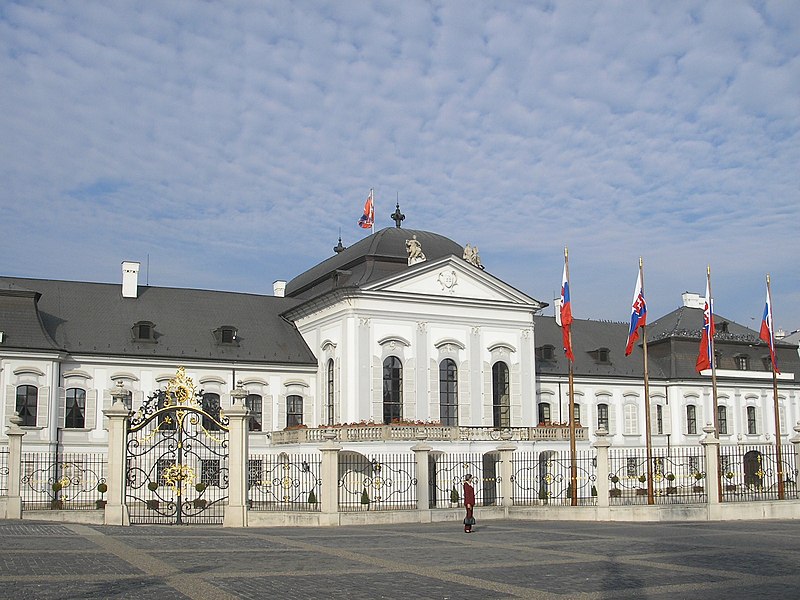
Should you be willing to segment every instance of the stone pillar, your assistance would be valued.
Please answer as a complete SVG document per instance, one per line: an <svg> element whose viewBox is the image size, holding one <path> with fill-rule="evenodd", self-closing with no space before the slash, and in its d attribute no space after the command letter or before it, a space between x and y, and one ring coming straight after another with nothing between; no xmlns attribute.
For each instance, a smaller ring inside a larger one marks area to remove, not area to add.
<svg viewBox="0 0 800 600"><path fill-rule="evenodd" d="M326 430L323 434L325 441L320 448L322 455L321 477L322 481L321 488L321 509L323 517L323 524L338 524L338 455L341 449L340 445L334 441L336 437L336 431Z"/></svg>
<svg viewBox="0 0 800 600"><path fill-rule="evenodd" d="M791 437L789 441L792 443L793 447L794 457L794 461L795 469L800 469L800 421L798 421L794 427L795 435ZM800 498L800 494L796 493L796 497ZM787 470L786 466L784 466L785 473Z"/></svg>
<svg viewBox="0 0 800 600"><path fill-rule="evenodd" d="M104 522L108 525L122 525L126 526L130 524L128 507L125 502L126 466L126 444L127 422L130 412L124 402L129 392L119 380L116 387L111 390L113 401L112 406L103 412L108 419L108 471L107 475L108 497L104 515Z"/></svg>
<svg viewBox="0 0 800 600"><path fill-rule="evenodd" d="M420 518L422 522L430 522L430 503L429 480L430 476L429 471L429 458L432 447L425 442L426 436L424 432L421 432L417 435L418 443L410 448L415 454L417 489L417 511L426 511L427 519Z"/></svg>
<svg viewBox="0 0 800 600"><path fill-rule="evenodd" d="M513 476L514 472L513 465L513 455L517 447L511 443L506 441L496 448L500 455L500 490L501 504L507 512L509 508L513 505Z"/></svg>
<svg viewBox="0 0 800 600"><path fill-rule="evenodd" d="M9 420L9 424L7 432L9 453L7 457L8 463L8 490L5 519L22 519L21 484L22 446L22 438L26 433L19 425L24 421L15 413Z"/></svg>
<svg viewBox="0 0 800 600"><path fill-rule="evenodd" d="M705 476L707 499L709 505L718 505L721 499L720 488L719 465L719 448L720 442L716 435L715 427L709 423L702 429L706 435L699 441L705 448L706 459L705 470Z"/></svg>
<svg viewBox="0 0 800 600"><path fill-rule="evenodd" d="M596 469L596 480L595 485L597 492L597 506L601 508L609 508L609 485L610 479L609 456L609 448L612 444L608 438L608 433L603 427L595 432L597 438L593 445L596 450L596 458L597 462Z"/></svg>
<svg viewBox="0 0 800 600"><path fill-rule="evenodd" d="M246 527L248 522L247 505L248 447L249 427L249 410L245 404L247 393L240 381L231 393L232 406L224 412L228 419L228 458L229 476L228 503L225 507L223 522L223 527Z"/></svg>

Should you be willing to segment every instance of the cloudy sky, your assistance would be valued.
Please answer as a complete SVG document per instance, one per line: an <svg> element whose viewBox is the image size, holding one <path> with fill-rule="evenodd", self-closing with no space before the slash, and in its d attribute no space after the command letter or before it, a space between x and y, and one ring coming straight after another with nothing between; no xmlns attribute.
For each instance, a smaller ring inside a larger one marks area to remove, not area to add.
<svg viewBox="0 0 800 600"><path fill-rule="evenodd" d="M678 307L682 291L704 292L706 268L710 264L717 313L757 329L764 303L766 273L771 273L776 327L800 329L800 4L791 1L601 2L244 1L240 2L4 2L0 12L0 275L120 282L120 261L141 260L143 278L153 285L270 293L275 279L290 279L330 255L339 235L346 246L369 234L356 225L370 187L375 189L378 228L394 225L389 218L398 197L407 227L433 231L478 247L488 271L538 299L550 302L559 288L565 247L569 248L573 311L578 318L628 320L639 255L644 258L646 294L652 318Z"/></svg>

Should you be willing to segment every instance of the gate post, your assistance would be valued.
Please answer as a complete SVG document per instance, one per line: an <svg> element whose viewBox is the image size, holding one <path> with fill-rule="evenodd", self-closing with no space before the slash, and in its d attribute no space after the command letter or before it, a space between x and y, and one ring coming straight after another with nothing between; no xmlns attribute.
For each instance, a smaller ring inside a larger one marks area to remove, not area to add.
<svg viewBox="0 0 800 600"><path fill-rule="evenodd" d="M223 527L246 527L248 523L247 502L248 446L249 429L248 425L249 410L244 402L247 394L240 381L235 390L231 392L232 406L224 412L228 418L229 446L228 466L229 472L229 494L228 503L224 510Z"/></svg>
<svg viewBox="0 0 800 600"><path fill-rule="evenodd" d="M504 508L506 518L508 518L508 510L513 504L513 476L514 472L513 467L513 454L517 447L507 441L496 448L500 454L500 486L501 504Z"/></svg>
<svg viewBox="0 0 800 600"><path fill-rule="evenodd" d="M335 442L336 432L332 430L327 430L322 434L326 441L321 445L320 450L322 454L321 477L321 509L322 525L338 525L338 501L339 497L338 478L338 457L341 446Z"/></svg>
<svg viewBox="0 0 800 600"><path fill-rule="evenodd" d="M21 485L22 438L26 433L19 425L24 421L15 412L10 419L8 429L6 433L8 437L8 492L5 519L22 519Z"/></svg>
<svg viewBox="0 0 800 600"><path fill-rule="evenodd" d="M720 442L716 435L716 429L710 422L703 429L706 435L701 439L700 444L704 446L705 450L705 477L709 518L715 519L721 500L720 473L719 472L719 456Z"/></svg>
<svg viewBox="0 0 800 600"><path fill-rule="evenodd" d="M125 501L126 441L126 423L130 413L124 402L128 394L128 390L124 388L122 381L118 381L117 386L111 390L113 401L111 408L102 411L109 420L108 429L108 501L105 508L104 521L105 525L130 525L129 511Z"/></svg>
<svg viewBox="0 0 800 600"><path fill-rule="evenodd" d="M430 445L424 442L425 436L423 432L416 438L420 441L411 448L415 455L417 487L416 485L417 503L417 510L420 511L420 522L431 522L430 502L429 485L429 455L432 448Z"/></svg>
<svg viewBox="0 0 800 600"><path fill-rule="evenodd" d="M604 427L595 432L596 440L593 445L596 451L596 458L597 462L596 469L596 480L595 485L597 493L597 508L609 508L609 448L611 443Z"/></svg>

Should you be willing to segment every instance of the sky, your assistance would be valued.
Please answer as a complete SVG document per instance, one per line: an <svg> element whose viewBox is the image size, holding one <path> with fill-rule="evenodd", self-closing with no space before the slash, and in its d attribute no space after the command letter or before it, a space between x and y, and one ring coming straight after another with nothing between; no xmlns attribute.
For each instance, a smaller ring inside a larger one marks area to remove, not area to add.
<svg viewBox="0 0 800 600"><path fill-rule="evenodd" d="M800 6L792 1L514 1L482 2L312 1L20 2L0 0L0 269L1 275L118 283L124 259L142 262L141 282L155 285L271 294L274 280L289 280L331 255L340 235L346 247L371 233L356 226L370 188L375 189L376 229L395 226L389 217L399 200L406 228L432 231L477 247L487 271L530 296L551 303L560 287L565 247L569 252L572 307L575 317L627 322L641 255L650 320L679 307L683 291L704 294L709 267L716 313L758 330L770 273L775 326L789 332L800 328Z"/></svg>

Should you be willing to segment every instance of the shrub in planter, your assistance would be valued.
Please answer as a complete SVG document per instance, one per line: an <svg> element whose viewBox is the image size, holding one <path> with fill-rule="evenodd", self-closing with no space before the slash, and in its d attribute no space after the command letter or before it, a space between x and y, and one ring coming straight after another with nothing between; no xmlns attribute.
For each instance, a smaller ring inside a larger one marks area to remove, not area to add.
<svg viewBox="0 0 800 600"><path fill-rule="evenodd" d="M366 488L364 488L361 495L361 499L360 501L362 505L366 506L367 509L369 509L370 499L366 490Z"/></svg>
<svg viewBox="0 0 800 600"><path fill-rule="evenodd" d="M622 490L618 488L613 488L609 490L609 496L613 498L617 498L621 497L622 493Z"/></svg>
<svg viewBox="0 0 800 600"><path fill-rule="evenodd" d="M460 497L458 491L455 486L453 486L450 492L450 504L454 506L457 506L460 500Z"/></svg>
<svg viewBox="0 0 800 600"><path fill-rule="evenodd" d="M108 488L107 484L103 482L102 482L98 484L97 489L100 494L103 494L107 492Z"/></svg>
<svg viewBox="0 0 800 600"><path fill-rule="evenodd" d="M195 489L198 493L202 494L207 488L207 484L206 483L200 482L195 485Z"/></svg>
<svg viewBox="0 0 800 600"><path fill-rule="evenodd" d="M152 500L147 500L146 503L147 508L151 510L158 510L159 508L159 500L154 499Z"/></svg>
<svg viewBox="0 0 800 600"><path fill-rule="evenodd" d="M318 501L314 490L313 489L309 492L308 496L307 503L311 505L315 505Z"/></svg>
<svg viewBox="0 0 800 600"><path fill-rule="evenodd" d="M157 490L159 486L158 482L152 481L150 482L149 482L147 486L149 490L153 492Z"/></svg>
<svg viewBox="0 0 800 600"><path fill-rule="evenodd" d="M205 508L207 504L207 500L205 499L200 498L196 498L193 500L193 504L194 508L200 509L204 509Z"/></svg>

